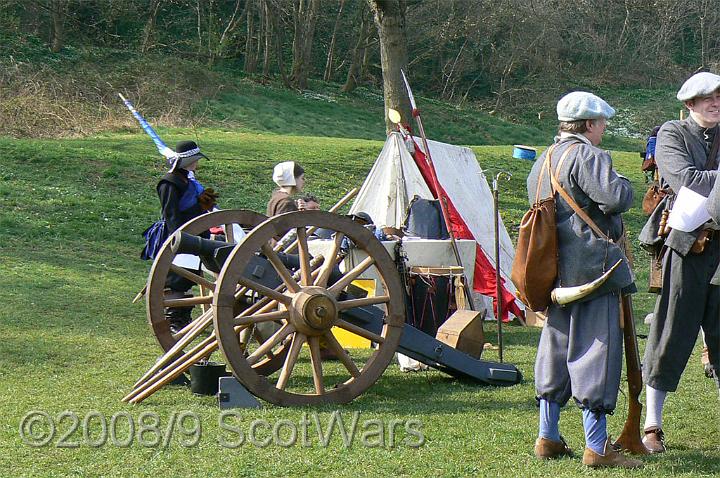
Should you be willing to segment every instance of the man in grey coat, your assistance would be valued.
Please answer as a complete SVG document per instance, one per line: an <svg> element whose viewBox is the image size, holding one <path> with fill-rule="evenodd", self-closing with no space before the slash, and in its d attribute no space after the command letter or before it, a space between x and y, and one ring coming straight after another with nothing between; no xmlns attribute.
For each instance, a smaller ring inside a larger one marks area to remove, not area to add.
<svg viewBox="0 0 720 478"><path fill-rule="evenodd" d="M555 195L559 255L558 260L559 276L556 286L561 287L578 286L592 281L601 276L617 262L622 263L602 286L589 295L565 306L550 305L548 318L541 335L535 366L535 384L540 407L539 434L535 444L535 455L542 459L555 458L572 454L559 433L559 409L572 397L582 410L586 442L582 463L592 467L603 466L633 468L642 466L642 462L624 456L611 447L606 428L606 415L615 409L622 368L622 334L620 324L621 294L634 292L634 278L623 250L616 244L624 235L621 213L627 211L633 203L633 192L630 181L615 172L609 153L598 148L608 119L614 115L614 109L598 96L585 92L572 92L561 99L557 106L559 133L554 143L536 162L527 180L528 194L531 203L535 200L538 183L546 155L550 154L550 167L562 187L610 239L600 238L559 194ZM550 180L546 169L540 187L540 199L551 195Z"/></svg>
<svg viewBox="0 0 720 478"><path fill-rule="evenodd" d="M703 330L716 371L720 365L720 287L711 284L711 279L720 261L720 235L711 222L690 233L672 229L665 242L666 249L662 267L662 290L656 301L653 321L650 328L643 364L647 406L644 443L652 453L665 452L662 412L667 392L675 391L701 329ZM720 113L720 76L705 72L694 75L684 83L677 95L678 100L683 101L690 112L688 119L665 122L658 134L655 156L662 184L668 186L676 193L684 186L704 196L709 195L716 181L717 173L717 158L709 158L713 141L719 133ZM702 236L707 236L709 241L701 248ZM643 235L650 232L646 226L640 240L646 242Z"/></svg>

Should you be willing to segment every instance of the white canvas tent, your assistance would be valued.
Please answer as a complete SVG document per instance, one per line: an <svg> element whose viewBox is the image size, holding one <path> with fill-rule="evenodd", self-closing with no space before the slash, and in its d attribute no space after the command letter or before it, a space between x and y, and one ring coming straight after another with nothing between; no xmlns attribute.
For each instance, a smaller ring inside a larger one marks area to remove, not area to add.
<svg viewBox="0 0 720 478"><path fill-rule="evenodd" d="M350 213L365 211L371 216L378 227L401 227L409 204L415 195L432 200L432 195L400 133L391 133L361 188L351 208ZM471 149L428 140L429 146L438 181L466 224L492 268L496 268L494 238L493 196L485 176L474 154ZM512 242L502 222L500 232L500 269L505 289L514 295L516 290L509 277L514 254ZM490 300L484 299L484 306L488 308L488 314L492 315L492 307L487 307ZM414 144L421 148L421 141L416 138ZM524 309L522 303L517 299L518 308ZM467 270L475 264L463 264Z"/></svg>

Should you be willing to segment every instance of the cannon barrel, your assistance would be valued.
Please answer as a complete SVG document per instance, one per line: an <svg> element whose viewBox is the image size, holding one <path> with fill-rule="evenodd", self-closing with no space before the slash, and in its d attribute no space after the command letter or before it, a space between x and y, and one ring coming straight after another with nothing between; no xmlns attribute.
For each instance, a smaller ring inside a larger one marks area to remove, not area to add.
<svg viewBox="0 0 720 478"><path fill-rule="evenodd" d="M175 254L190 254L199 256L207 268L212 271L218 273L221 269L235 245L227 242L207 239L180 231L178 231L173 236L171 240L170 247Z"/></svg>
<svg viewBox="0 0 720 478"><path fill-rule="evenodd" d="M228 242L207 239L179 231L173 235L170 245L173 252L177 254L190 254L199 256L204 266L212 272L219 273L236 245ZM282 281L269 261L262 255L255 255L247 264L243 275L270 288L276 288ZM292 271L299 269L300 265L298 255L278 253L279 258L288 269Z"/></svg>
<svg viewBox="0 0 720 478"><path fill-rule="evenodd" d="M219 273L225 262L236 246L236 244L207 239L180 231L172 236L170 247L175 254L190 254L199 256L205 267L215 273ZM257 255L248 263L244 275L258 281L271 288L275 287L280 284L281 280L268 260L262 255ZM298 255L279 252L277 254L283 264L291 271L295 271L301 268ZM336 264L332 270L328 282L329 286L333 284L343 275Z"/></svg>

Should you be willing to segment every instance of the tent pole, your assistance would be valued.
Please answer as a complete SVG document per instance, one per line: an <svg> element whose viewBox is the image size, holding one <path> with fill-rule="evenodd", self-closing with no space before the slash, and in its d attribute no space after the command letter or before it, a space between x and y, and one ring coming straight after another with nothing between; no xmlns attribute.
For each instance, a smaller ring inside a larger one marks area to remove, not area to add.
<svg viewBox="0 0 720 478"><path fill-rule="evenodd" d="M503 313L502 302L502 290L500 268L500 251L499 230L500 226L499 209L499 190L498 183L501 176L505 175L509 181L511 174L506 172L499 172L494 179L492 184L493 188L494 224L494 229L496 272L496 314L498 337L499 361L503 363L503 343L502 320Z"/></svg>

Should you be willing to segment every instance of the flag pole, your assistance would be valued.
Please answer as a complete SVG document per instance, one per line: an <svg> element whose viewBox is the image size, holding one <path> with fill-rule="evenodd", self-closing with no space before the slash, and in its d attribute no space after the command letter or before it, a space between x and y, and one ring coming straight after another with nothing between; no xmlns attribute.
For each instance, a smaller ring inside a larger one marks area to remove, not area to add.
<svg viewBox="0 0 720 478"><path fill-rule="evenodd" d="M428 165L438 199L440 202L441 210L451 242L453 252L458 265L463 267L462 280L464 290L470 310L475 310L475 306L468 283L467 279L454 234L447 209L446 198L441 194L441 190L432 158L421 118L419 109L418 109L407 78L403 70L401 70L401 75L407 91L411 105L412 111L412 115L416 120L423 144L425 152L425 158Z"/></svg>
<svg viewBox="0 0 720 478"><path fill-rule="evenodd" d="M145 132L149 135L155 144L160 154L168 160L168 163L177 154L171 149L161 140L159 136L151 126L134 107L131 102L124 97L120 92L118 95L128 109L136 119Z"/></svg>

